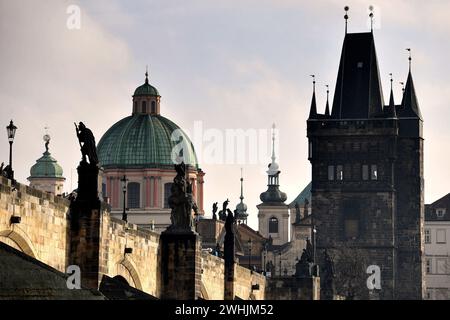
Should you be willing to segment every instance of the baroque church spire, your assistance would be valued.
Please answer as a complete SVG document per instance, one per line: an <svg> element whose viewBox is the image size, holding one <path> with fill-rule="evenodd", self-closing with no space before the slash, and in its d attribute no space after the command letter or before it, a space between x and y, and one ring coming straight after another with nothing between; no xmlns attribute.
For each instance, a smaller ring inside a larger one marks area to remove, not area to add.
<svg viewBox="0 0 450 320"><path fill-rule="evenodd" d="M237 204L236 209L236 216L237 220L246 222L247 220L248 215L247 210L247 205L243 202L244 198L243 193L243 180L244 182L243 175L243 171L241 167L240 189L240 202Z"/></svg>
<svg viewBox="0 0 450 320"><path fill-rule="evenodd" d="M276 162L275 149L275 124L273 124L272 129L272 162L269 164L267 172L268 176L268 191L261 193L260 198L263 203L283 203L287 198L286 194L279 190L279 176L280 172L278 163Z"/></svg>

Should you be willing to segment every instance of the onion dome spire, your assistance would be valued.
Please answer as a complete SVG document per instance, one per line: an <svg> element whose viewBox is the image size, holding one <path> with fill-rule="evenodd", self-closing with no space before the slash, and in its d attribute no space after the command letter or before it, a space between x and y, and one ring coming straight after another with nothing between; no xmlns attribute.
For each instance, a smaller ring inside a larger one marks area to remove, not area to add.
<svg viewBox="0 0 450 320"><path fill-rule="evenodd" d="M279 165L275 161L275 124L273 124L272 129L273 129L272 140L272 162L268 165L269 169L267 170L268 178L268 191L261 193L260 198L263 203L282 203L287 200L287 195L279 190L279 173L280 175Z"/></svg>
<svg viewBox="0 0 450 320"><path fill-rule="evenodd" d="M243 180L244 182L242 171L242 167L241 169L241 176L240 181L241 185L240 202L237 204L236 209L236 216L237 220L243 221L246 222L247 220L248 215L247 210L247 206L243 201L244 198L243 193Z"/></svg>

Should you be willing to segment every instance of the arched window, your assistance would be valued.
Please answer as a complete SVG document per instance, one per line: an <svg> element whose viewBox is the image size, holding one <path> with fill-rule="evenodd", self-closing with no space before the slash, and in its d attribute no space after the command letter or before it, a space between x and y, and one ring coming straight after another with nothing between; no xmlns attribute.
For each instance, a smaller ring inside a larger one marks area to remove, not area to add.
<svg viewBox="0 0 450 320"><path fill-rule="evenodd" d="M142 101L142 113L147 113L147 106L146 101Z"/></svg>
<svg viewBox="0 0 450 320"><path fill-rule="evenodd" d="M269 220L269 233L278 233L278 219L274 217L271 217Z"/></svg>
<svg viewBox="0 0 450 320"><path fill-rule="evenodd" d="M127 192L128 208L132 209L135 208L140 208L140 184L135 182L129 182L127 188Z"/></svg>
<svg viewBox="0 0 450 320"><path fill-rule="evenodd" d="M171 194L171 190L173 183L167 183L165 184L164 185L164 208L169 208L169 205L168 200Z"/></svg>
<svg viewBox="0 0 450 320"><path fill-rule="evenodd" d="M136 100L134 103L134 112L137 112L138 108L138 104Z"/></svg>
<svg viewBox="0 0 450 320"><path fill-rule="evenodd" d="M152 101L151 104L151 112L152 114L156 113L156 106L155 101Z"/></svg>

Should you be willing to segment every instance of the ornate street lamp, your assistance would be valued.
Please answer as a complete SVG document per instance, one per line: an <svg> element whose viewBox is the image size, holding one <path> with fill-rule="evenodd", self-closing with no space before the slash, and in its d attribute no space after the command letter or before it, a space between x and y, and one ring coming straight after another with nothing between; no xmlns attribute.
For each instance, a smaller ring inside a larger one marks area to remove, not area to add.
<svg viewBox="0 0 450 320"><path fill-rule="evenodd" d="M7 127L6 126L8 139L10 146L9 165L9 169L7 173L9 179L14 180L14 172L12 168L12 146L14 139L17 127L14 125L12 119Z"/></svg>
<svg viewBox="0 0 450 320"><path fill-rule="evenodd" d="M122 220L126 222L127 222L126 204L126 200L127 184L128 179L126 179L126 175L124 175L122 179L121 178L123 193L123 211Z"/></svg>

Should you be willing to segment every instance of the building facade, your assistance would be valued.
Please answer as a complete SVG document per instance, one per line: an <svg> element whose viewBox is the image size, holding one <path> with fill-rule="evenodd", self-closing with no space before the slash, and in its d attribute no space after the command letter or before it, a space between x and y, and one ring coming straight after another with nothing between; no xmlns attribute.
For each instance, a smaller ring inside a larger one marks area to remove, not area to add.
<svg viewBox="0 0 450 320"><path fill-rule="evenodd" d="M340 277L340 283L335 283L338 293L349 299L368 298L375 297L381 299L422 299L424 292L424 223L422 118L416 96L410 66L401 104L395 106L392 88L392 79L389 105L384 105L373 32L363 33L345 33L331 113L327 107L324 114L317 113L314 87L307 128L309 153L308 157L312 168L311 207L317 231L317 249L319 253L325 249L334 256L336 277ZM366 270L371 265L379 268L381 288L368 288ZM345 280L345 270L351 267L356 271Z"/></svg>
<svg viewBox="0 0 450 320"><path fill-rule="evenodd" d="M199 167L194 148L188 136L174 123L160 114L161 108L160 103L161 97L157 89L149 84L147 72L145 82L134 91L132 102L132 114L113 125L103 136L97 145L99 161L103 169L103 194L107 197L112 209L111 216L121 218L125 207L129 222L158 231L163 231L170 223L170 211L168 200L171 193L172 182L176 174L173 166L176 161L183 160L187 166L187 176L193 187L193 194L200 213L203 214L203 181L204 173Z"/></svg>
<svg viewBox="0 0 450 320"><path fill-rule="evenodd" d="M425 252L426 256L425 260L426 266L426 299L433 300L446 300L450 299L450 213L450 194L447 195L429 205L425 205Z"/></svg>

